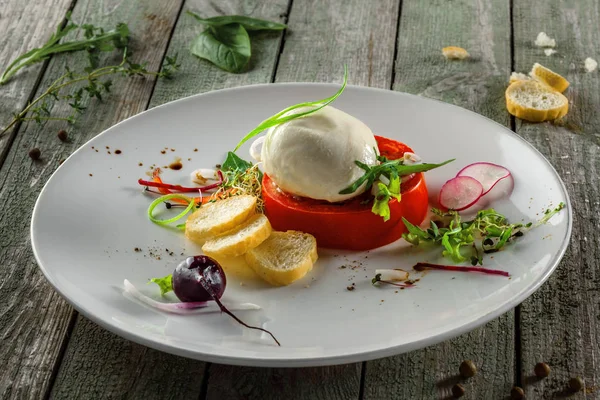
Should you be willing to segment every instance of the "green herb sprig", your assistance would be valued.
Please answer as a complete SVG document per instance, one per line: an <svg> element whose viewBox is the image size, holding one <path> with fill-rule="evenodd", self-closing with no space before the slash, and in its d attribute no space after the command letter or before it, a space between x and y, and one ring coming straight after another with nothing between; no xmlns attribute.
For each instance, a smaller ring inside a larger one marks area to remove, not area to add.
<svg viewBox="0 0 600 400"><path fill-rule="evenodd" d="M77 25L70 20L70 12L67 16L68 22L63 28L60 24L56 30L45 44L41 47L33 49L21 55L11 62L6 69L0 76L0 85L4 84L21 69L43 61L55 54L78 51L87 51L90 64L87 73L98 67L98 52L104 52L111 51L115 49L124 49L128 44L130 35L128 25L119 22L113 30L106 31L102 28L89 24ZM65 36L75 29L81 29L84 35L84 39L76 40L60 43Z"/></svg>
<svg viewBox="0 0 600 400"><path fill-rule="evenodd" d="M389 206L389 201L393 199L401 200L400 189L401 177L407 175L420 172L425 172L443 166L455 160L451 159L439 164L433 164L425 163L419 164L405 165L403 159L393 160L388 160L386 157L378 156L379 165L369 166L357 160L354 163L366 172L359 178L349 186L338 193L343 194L349 194L353 193L366 184L367 191L377 182L375 198L373 203L372 210L373 213L382 217L386 221L390 220L391 214ZM390 182L387 185L381 182L376 181L383 175Z"/></svg>
<svg viewBox="0 0 600 400"><path fill-rule="evenodd" d="M334 101L342 94L346 87L348 74L347 70L347 66L344 66L344 74L342 86L340 88L334 95L324 99L310 102L305 102L293 105L266 119L244 137L235 147L234 152L238 150L245 142L269 128L286 122L312 114L320 110ZM302 107L314 107L309 110L295 114L284 116L288 112Z"/></svg>
<svg viewBox="0 0 600 400"><path fill-rule="evenodd" d="M122 76L126 77L137 76L154 76L162 78L171 78L178 69L177 56L166 57L161 71L149 71L145 63L133 63L129 58L127 48L124 48L122 61L117 65L110 65L83 72L75 72L65 66L65 73L53 82L43 93L33 100L20 112L13 115L13 119L0 132L0 137L20 121L33 121L40 123L51 120L65 121L69 123L74 123L77 116L85 111L86 107L83 102L84 96L101 100L104 94L109 93L112 85L112 80L106 79L110 76ZM61 117L51 115L52 101L66 101L72 109L71 115ZM73 92L66 93L66 89L78 84L84 84Z"/></svg>
<svg viewBox="0 0 600 400"><path fill-rule="evenodd" d="M409 233L403 234L403 238L413 245L419 245L423 243L431 245L439 245L443 247L442 255L457 263L469 260L472 265L483 264L483 255L496 252L515 239L522 236L530 229L545 223L566 206L562 202L552 210L548 209L542 219L535 225L531 222L525 224L519 223L513 224L509 223L506 217L493 209L480 210L473 220L463 221L458 213L454 211L445 213L433 208L434 214L449 222L446 226L440 226L432 220L428 229L422 229L412 224L403 217L403 221Z"/></svg>
<svg viewBox="0 0 600 400"><path fill-rule="evenodd" d="M204 18L188 10L186 13L208 28L195 38L190 48L190 52L196 56L208 60L223 70L234 73L239 73L245 70L249 62L252 53L250 36L248 32L263 31L280 31L286 28L285 24L238 15L218 16L210 18Z"/></svg>

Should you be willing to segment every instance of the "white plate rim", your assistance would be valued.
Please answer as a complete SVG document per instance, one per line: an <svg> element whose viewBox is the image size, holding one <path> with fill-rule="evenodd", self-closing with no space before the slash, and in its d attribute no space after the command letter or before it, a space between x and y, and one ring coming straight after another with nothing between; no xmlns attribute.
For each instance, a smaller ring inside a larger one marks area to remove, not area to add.
<svg viewBox="0 0 600 400"><path fill-rule="evenodd" d="M393 90L354 85L346 86L359 91L375 91L435 102L447 107L453 108L458 112L466 112L477 118L481 118L488 121L524 144L544 161L553 173L565 197L565 209L567 213L567 227L558 252L549 262L545 273L519 294L502 306L466 324L439 334L405 344L355 352L348 355L326 356L297 358L271 357L262 359L255 357L240 357L197 352L178 345L161 343L145 337L136 332L121 328L119 325L109 323L95 316L93 312L65 294L53 279L50 272L42 265L36 246L34 230L38 206L46 189L57 173L64 165L60 165L49 178L40 192L34 206L30 226L30 238L33 253L38 266L49 283L75 310L107 330L116 334L123 338L167 353L208 362L242 366L271 367L310 367L336 365L366 361L400 354L440 343L468 332L502 315L519 305L541 287L556 269L569 246L572 233L572 206L566 186L556 170L545 156L529 142L505 126L487 117L462 107L439 100ZM225 92L247 90L272 86L288 87L292 88L306 86L340 88L338 83L288 82L286 83L262 83L214 90L189 96L162 104L127 118L108 128L91 138L70 155L65 161L81 151L92 141L127 122L164 107L169 107L217 92Z"/></svg>

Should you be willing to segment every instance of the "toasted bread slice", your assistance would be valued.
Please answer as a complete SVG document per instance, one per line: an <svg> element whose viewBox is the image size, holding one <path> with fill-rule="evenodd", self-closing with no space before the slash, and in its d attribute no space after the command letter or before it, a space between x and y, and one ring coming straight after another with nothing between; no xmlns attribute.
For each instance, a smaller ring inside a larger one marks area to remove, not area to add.
<svg viewBox="0 0 600 400"><path fill-rule="evenodd" d="M195 242L202 244L209 239L233 229L244 222L255 213L256 201L256 197L248 195L242 195L238 196L234 196L203 205L196 211L187 218L185 232L187 237Z"/></svg>
<svg viewBox="0 0 600 400"><path fill-rule="evenodd" d="M505 92L506 104L509 113L519 118L534 122L539 122L558 119L564 116L568 111L568 99L560 93L551 89L547 86L534 80L527 80L525 81L518 81L510 85Z"/></svg>
<svg viewBox="0 0 600 400"><path fill-rule="evenodd" d="M530 76L539 81L562 93L568 88L569 82L565 78L558 74L543 66L538 63L535 63L532 68L529 74Z"/></svg>
<svg viewBox="0 0 600 400"><path fill-rule="evenodd" d="M459 47L453 46L443 47L442 52L445 58L448 59L465 59L469 57L469 54L466 49Z"/></svg>
<svg viewBox="0 0 600 400"><path fill-rule="evenodd" d="M203 252L210 256L219 257L236 257L244 254L259 245L270 236L272 229L268 219L264 214L256 214L250 218L238 227L221 235L207 241L202 248Z"/></svg>
<svg viewBox="0 0 600 400"><path fill-rule="evenodd" d="M246 253L245 257L248 264L257 274L261 278L273 285L288 285L301 278L312 269L314 262L318 259L316 240L312 235L296 231L289 231L285 232L272 232L271 236L260 245Z"/></svg>

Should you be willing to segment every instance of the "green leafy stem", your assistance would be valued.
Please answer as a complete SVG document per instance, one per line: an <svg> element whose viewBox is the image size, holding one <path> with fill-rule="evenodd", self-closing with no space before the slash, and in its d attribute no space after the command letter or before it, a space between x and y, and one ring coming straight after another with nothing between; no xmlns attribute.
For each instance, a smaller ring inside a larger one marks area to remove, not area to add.
<svg viewBox="0 0 600 400"><path fill-rule="evenodd" d="M234 152L238 150L244 143L264 131L274 126L299 118L309 115L318 111L330 104L338 98L346 88L348 72L346 66L344 66L344 74L342 86L340 88L334 95L324 99L310 102L305 102L290 106L260 123L259 125L246 135L244 137L235 147ZM284 114L302 107L313 107L310 109L296 114L286 115Z"/></svg>
<svg viewBox="0 0 600 400"><path fill-rule="evenodd" d="M83 50L87 51L90 62L90 71L97 67L98 55L98 51L111 51L116 48L122 49L127 46L129 39L129 30L127 25L123 23L117 24L115 28L105 32L103 28L99 28L90 24L78 25L70 21L70 12L67 16L68 24L63 27L59 25L48 41L41 47L33 49L21 55L11 62L0 77L0 85L4 84L22 68L41 62L47 59L52 55L60 53L79 51ZM66 35L78 28L82 29L84 33L84 39L59 43Z"/></svg>
<svg viewBox="0 0 600 400"><path fill-rule="evenodd" d="M176 56L165 58L165 62L161 71L149 71L144 63L140 64L134 63L129 60L127 48L123 50L123 56L121 64L106 66L81 73L74 72L65 66L66 72L53 82L43 93L33 100L20 112L14 114L11 122L0 131L0 137L19 122L32 120L41 123L48 120L60 120L74 123L77 115L86 109L82 101L84 94L91 98L103 99L102 95L109 92L113 81L100 79L111 75L130 76L154 76L166 78L170 78L179 67ZM48 99L65 100L73 110L72 114L66 117L57 117L51 116L51 105ZM61 92L66 88L80 83L85 83L84 87L80 87L73 93L65 94Z"/></svg>

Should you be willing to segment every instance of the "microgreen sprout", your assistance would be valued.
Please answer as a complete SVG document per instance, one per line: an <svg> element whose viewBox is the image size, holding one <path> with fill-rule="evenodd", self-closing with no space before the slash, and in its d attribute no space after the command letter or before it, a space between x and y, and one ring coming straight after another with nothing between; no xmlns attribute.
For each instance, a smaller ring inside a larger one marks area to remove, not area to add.
<svg viewBox="0 0 600 400"><path fill-rule="evenodd" d="M472 265L483 265L482 254L490 254L499 251L507 244L524 235L527 231L547 222L553 216L564 208L565 204L561 202L554 210L547 210L543 218L534 225L530 222L526 224L518 223L513 224L509 223L506 217L493 209L480 210L473 220L463 221L456 211L443 212L437 209L432 209L433 214L439 219L437 223L431 219L429 228L423 229L412 224L403 217L403 221L408 231L402 237L414 246L423 243L443 246L442 255L457 263L470 261Z"/></svg>

